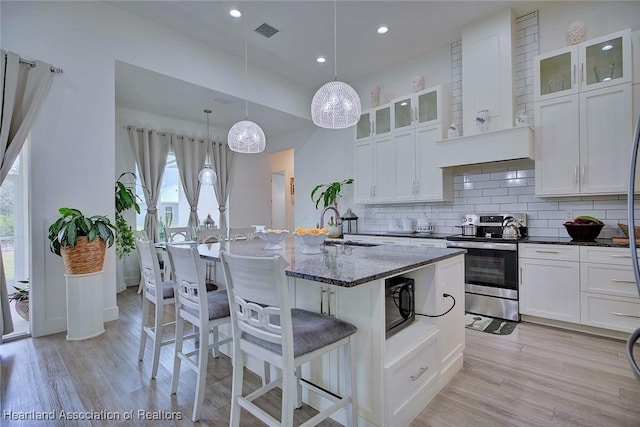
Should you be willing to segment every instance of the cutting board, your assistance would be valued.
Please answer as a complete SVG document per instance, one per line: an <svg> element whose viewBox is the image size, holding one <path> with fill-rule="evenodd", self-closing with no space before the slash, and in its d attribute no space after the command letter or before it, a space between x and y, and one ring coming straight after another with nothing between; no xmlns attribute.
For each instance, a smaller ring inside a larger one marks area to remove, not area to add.
<svg viewBox="0 0 640 427"><path fill-rule="evenodd" d="M612 237L611 239L613 244L624 244L628 245L630 241L629 240L628 238L624 237ZM636 239L636 245L640 245L640 239Z"/></svg>

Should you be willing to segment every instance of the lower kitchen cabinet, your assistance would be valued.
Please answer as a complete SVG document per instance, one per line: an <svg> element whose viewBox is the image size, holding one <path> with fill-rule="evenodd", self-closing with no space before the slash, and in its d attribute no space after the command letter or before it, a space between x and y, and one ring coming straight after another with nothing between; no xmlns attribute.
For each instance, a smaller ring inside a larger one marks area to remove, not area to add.
<svg viewBox="0 0 640 427"><path fill-rule="evenodd" d="M631 332L640 326L640 302L631 261L631 256L629 248L589 247L580 247L581 271L581 323L585 325L626 332Z"/></svg>
<svg viewBox="0 0 640 427"><path fill-rule="evenodd" d="M580 323L580 286L579 253L578 247L530 244L521 246L519 259L520 273L520 310L522 314L574 323Z"/></svg>

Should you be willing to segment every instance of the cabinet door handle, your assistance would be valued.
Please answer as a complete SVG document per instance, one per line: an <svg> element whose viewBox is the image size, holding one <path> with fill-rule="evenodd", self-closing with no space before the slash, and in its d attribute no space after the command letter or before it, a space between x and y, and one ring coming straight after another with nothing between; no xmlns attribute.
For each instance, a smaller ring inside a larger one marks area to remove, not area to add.
<svg viewBox="0 0 640 427"><path fill-rule="evenodd" d="M373 122L370 122L370 134L373 135L374 131L374 127L375 127Z"/></svg>
<svg viewBox="0 0 640 427"><path fill-rule="evenodd" d="M631 258L631 256L629 255L610 255L610 257L615 258Z"/></svg>
<svg viewBox="0 0 640 427"><path fill-rule="evenodd" d="M639 318L640 318L640 315L628 314L617 312L612 312L613 315L622 317Z"/></svg>
<svg viewBox="0 0 640 427"><path fill-rule="evenodd" d="M574 63L573 70L573 84L575 87L576 81L576 66Z"/></svg>
<svg viewBox="0 0 640 427"><path fill-rule="evenodd" d="M585 85L586 83L586 76L584 70L584 63L581 63L581 85Z"/></svg>
<svg viewBox="0 0 640 427"><path fill-rule="evenodd" d="M325 295L327 291L324 287L321 287L321 292L320 309L320 313L322 314L326 314L324 308L324 301Z"/></svg>
<svg viewBox="0 0 640 427"><path fill-rule="evenodd" d="M585 174L586 166L583 165L581 168L581 182L584 186L585 182Z"/></svg>
<svg viewBox="0 0 640 427"><path fill-rule="evenodd" d="M335 314L332 314L331 309L331 299L333 295L335 299L335 293L334 291L329 289L328 292L327 300L328 302L328 313L327 313L329 317L335 317Z"/></svg>
<svg viewBox="0 0 640 427"><path fill-rule="evenodd" d="M613 278L612 280L611 278L611 282L618 283L631 283L635 284L636 283L635 280L631 280L617 279Z"/></svg>
<svg viewBox="0 0 640 427"><path fill-rule="evenodd" d="M420 367L420 370L418 374L410 376L411 381L414 382L426 372L430 368L426 367Z"/></svg>
<svg viewBox="0 0 640 427"><path fill-rule="evenodd" d="M547 250L535 250L536 253L542 253L553 254L557 254L561 253L559 251Z"/></svg>
<svg viewBox="0 0 640 427"><path fill-rule="evenodd" d="M578 184L578 166L576 165L574 169L574 180L575 184Z"/></svg>

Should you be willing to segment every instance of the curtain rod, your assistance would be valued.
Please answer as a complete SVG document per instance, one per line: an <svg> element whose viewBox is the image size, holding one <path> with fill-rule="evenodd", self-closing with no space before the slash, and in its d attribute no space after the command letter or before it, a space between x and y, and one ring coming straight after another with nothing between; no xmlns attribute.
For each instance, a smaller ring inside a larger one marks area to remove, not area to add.
<svg viewBox="0 0 640 427"><path fill-rule="evenodd" d="M176 138L182 139L193 140L203 140L206 138L202 137L192 137L180 135L175 134ZM128 129L134 129L137 131L145 131L145 130L149 133L153 133L153 130L141 128L134 128L134 127L130 125L126 125L125 128ZM168 134L171 134L171 132L156 132L158 135L165 136ZM213 140L211 142L218 143L217 141Z"/></svg>
<svg viewBox="0 0 640 427"><path fill-rule="evenodd" d="M31 68L35 68L37 64L36 63L35 61L30 61L20 58L19 61L20 63L25 64L31 66ZM63 69L50 66L50 71L53 73L57 74L61 74L63 73Z"/></svg>

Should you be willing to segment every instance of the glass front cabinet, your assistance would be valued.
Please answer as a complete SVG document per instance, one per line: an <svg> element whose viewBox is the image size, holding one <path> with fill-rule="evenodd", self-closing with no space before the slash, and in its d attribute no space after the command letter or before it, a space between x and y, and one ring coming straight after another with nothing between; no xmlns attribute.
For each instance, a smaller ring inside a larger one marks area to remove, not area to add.
<svg viewBox="0 0 640 427"><path fill-rule="evenodd" d="M538 101L555 97L614 85L631 81L631 34L629 29L541 55L534 57L534 99Z"/></svg>
<svg viewBox="0 0 640 427"><path fill-rule="evenodd" d="M405 96L396 99L392 101L392 115L393 130L398 130L427 125L437 124L442 122L442 111L443 107L441 86L430 88Z"/></svg>
<svg viewBox="0 0 640 427"><path fill-rule="evenodd" d="M356 127L356 141L360 141L379 136L388 135L391 131L391 104L385 104L385 105L364 111L361 115Z"/></svg>

